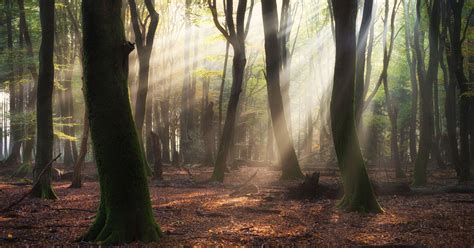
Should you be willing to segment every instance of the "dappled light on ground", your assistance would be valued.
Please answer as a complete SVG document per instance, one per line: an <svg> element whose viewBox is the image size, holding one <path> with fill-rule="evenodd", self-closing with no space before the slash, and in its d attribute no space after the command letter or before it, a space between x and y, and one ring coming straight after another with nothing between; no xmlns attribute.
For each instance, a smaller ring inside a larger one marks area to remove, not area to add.
<svg viewBox="0 0 474 248"><path fill-rule="evenodd" d="M465 244L474 242L473 226L474 222L474 210L471 205L474 200L473 194L443 194L408 196L392 195L378 196L385 211L383 214L362 214L342 212L336 208L337 199L301 200L292 200L287 197L287 189L298 184L298 181L280 181L278 172L268 169L260 168L256 175L248 184L257 187L251 191L235 194L241 184L255 173L255 168L243 166L239 170L231 171L224 184L190 183L184 180L189 174L178 173L181 169L165 167L165 180L169 182L169 186L157 186L154 182L150 183L153 211L165 234L161 244L165 246L190 245L296 245L317 245L332 244L336 246L347 245L400 245L461 247ZM68 189L68 182L54 184L59 197L58 201L44 201L28 198L13 211L0 215L0 245L7 245L12 241L35 245L72 244L79 234L83 233L93 220L99 201L99 185L95 182L86 182L82 189ZM3 183L0 186L0 199L3 203L12 201L29 187ZM429 187L435 187L443 181L445 185L453 172L443 171L432 172L434 179ZM333 185L338 181L337 174L330 173L328 169L321 168L322 173L321 184ZM196 182L203 181L211 175L207 168L194 168L190 170ZM385 181L386 171L370 170L371 176L380 181Z"/></svg>

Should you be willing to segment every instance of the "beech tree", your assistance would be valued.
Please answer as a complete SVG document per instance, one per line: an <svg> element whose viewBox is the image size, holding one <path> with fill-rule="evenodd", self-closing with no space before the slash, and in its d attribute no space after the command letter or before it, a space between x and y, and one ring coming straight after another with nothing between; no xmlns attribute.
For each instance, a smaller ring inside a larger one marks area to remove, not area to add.
<svg viewBox="0 0 474 248"><path fill-rule="evenodd" d="M333 0L332 4L335 22L335 33L336 55L333 88L330 107L331 117L331 125L335 149L339 167L341 171L344 188L344 195L342 199L338 204L340 208L351 211L368 212L383 212L376 199L368 176L360 149L356 131L354 103L356 55L356 33L355 29L357 10L357 0Z"/></svg>
<svg viewBox="0 0 474 248"><path fill-rule="evenodd" d="M438 74L439 58L439 38L440 12L440 1L434 1L431 7L429 17L429 64L427 72L426 72L423 64L421 46L419 39L419 33L421 17L421 0L417 0L415 30L415 37L414 44L417 57L417 67L420 95L420 107L421 111L420 128L420 138L419 149L415 163L413 184L417 186L425 185L427 181L426 176L426 169L429 157L432 152L434 120L433 117L433 83L436 79Z"/></svg>
<svg viewBox="0 0 474 248"><path fill-rule="evenodd" d="M55 21L54 16L54 0L39 0L40 13L41 31L42 35L39 56L39 60L40 64L39 69L37 96L36 106L37 116L36 124L37 130L35 167L33 172L34 176L34 181L38 182L32 192L32 196L41 198L52 199L56 199L57 197L51 186L51 167L45 168L52 159L53 145L53 135L52 102L54 79L54 65L53 61L54 39L54 25ZM46 171L43 176L39 177L44 169Z"/></svg>
<svg viewBox="0 0 474 248"><path fill-rule="evenodd" d="M237 108L244 78L244 73L246 62L245 38L248 32L249 25L245 26L245 15L247 8L247 0L239 0L238 3L236 18L236 22L234 22L233 13L233 0L225 0L225 20L226 29L219 23L216 0L208 0L208 5L213 17L213 21L216 26L233 48L234 54L232 64L232 83L231 94L228 105L226 118L220 139L215 165L212 177L213 180L222 182L224 179L224 173L226 169L226 163L227 159L233 139L236 119L237 115Z"/></svg>
<svg viewBox="0 0 474 248"><path fill-rule="evenodd" d="M82 5L82 20L83 34L85 95L90 124L90 129L98 171L101 195L99 208L94 223L80 239L87 241L100 242L105 245L127 243L135 241L151 242L159 240L162 234L153 217L145 168L146 164L134 122L130 103L127 79L128 75L128 55L134 48L132 43L126 41L123 23L121 17L121 2L113 0L83 0Z"/></svg>
<svg viewBox="0 0 474 248"><path fill-rule="evenodd" d="M282 167L282 179L287 179L302 178L303 175L300 169L294 147L290 135L284 112L283 100L280 85L280 74L282 66L281 51L278 47L281 41L278 37L278 17L276 4L276 0L262 0L262 15L264 27L267 82L267 92L273 128Z"/></svg>

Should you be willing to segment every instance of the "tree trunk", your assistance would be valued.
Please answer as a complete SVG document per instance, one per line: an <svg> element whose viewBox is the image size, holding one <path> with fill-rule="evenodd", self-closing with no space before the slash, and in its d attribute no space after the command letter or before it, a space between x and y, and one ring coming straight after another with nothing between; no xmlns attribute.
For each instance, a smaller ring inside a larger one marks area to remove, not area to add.
<svg viewBox="0 0 474 248"><path fill-rule="evenodd" d="M54 39L54 22L55 24L54 11L55 6L54 0L40 0L39 4L40 8L40 13L41 31L42 35L39 56L40 67L39 72L36 107L37 113L37 130L36 149L35 166L33 171L34 179L36 186L32 192L32 196L47 199L58 199L51 186L51 167L47 168L45 173L40 178L39 175L45 168L52 158L53 146L53 131L52 108L52 102L54 79L54 65L53 61Z"/></svg>
<svg viewBox="0 0 474 248"><path fill-rule="evenodd" d="M83 131L81 141L80 151L77 159L74 166L72 184L71 182L70 188L81 188L82 186L82 173L84 166L85 159L87 152L88 145L89 129L89 122L88 113L85 109L84 118Z"/></svg>
<svg viewBox="0 0 474 248"><path fill-rule="evenodd" d="M139 59L138 86L136 95L135 114L135 121L141 144L143 145L142 139L143 137L143 127L144 123L148 91L148 83L150 64L150 59L154 41L155 34L159 20L159 15L155 10L154 5L152 0L146 0L144 1L150 20L148 27L143 27L144 31L140 29L139 18L136 4L134 0L128 0L130 9L131 19L133 29L135 37L135 41L137 46L137 54Z"/></svg>
<svg viewBox="0 0 474 248"><path fill-rule="evenodd" d="M267 0L262 2L262 14L264 27L265 41L265 48L267 80L267 91L271 117L276 142L280 158L280 163L282 167L282 179L290 179L303 178L292 141L289 132L285 116L282 94L280 87L280 69L282 65L281 56L281 51L277 48L279 47L278 30L278 17L277 13L276 0Z"/></svg>
<svg viewBox="0 0 474 248"><path fill-rule="evenodd" d="M417 14L415 26L415 48L417 55L417 66L419 82L421 105L420 103L421 114L419 151L416 159L414 173L414 179L413 184L417 186L425 185L427 181L426 176L426 169L430 153L432 153L433 133L434 122L433 119L433 83L437 77L438 72L439 59L438 55L439 49L438 45L439 41L439 26L440 22L439 13L440 1L434 1L431 9L429 25L429 63L428 70L425 78L424 71L424 66L422 62L422 48L420 48L419 35L421 16L420 10L421 0L417 0Z"/></svg>
<svg viewBox="0 0 474 248"><path fill-rule="evenodd" d="M121 16L121 2L110 0L83 0L82 5L84 64L85 93L91 133L99 176L101 199L95 221L81 240L99 242L104 245L120 244L136 241L149 242L158 241L162 235L159 226L154 221L146 175L146 164L144 155L142 151L131 110L127 80L128 72L128 55L133 49L133 45L125 40L125 34Z"/></svg>
<svg viewBox="0 0 474 248"><path fill-rule="evenodd" d="M227 40L226 45L226 49L225 56L224 60L223 73L221 81L220 91L219 96L219 103L218 110L219 108L218 128L218 133L219 137L222 136L222 121L223 117L222 113L223 103L223 98L224 90L226 79L227 66L229 54L229 48L230 44Z"/></svg>
<svg viewBox="0 0 474 248"><path fill-rule="evenodd" d="M373 0L365 0L364 5L362 19L359 31L358 39L357 43L356 64L356 73L355 96L356 124L359 126L362 115L362 109L364 101L364 96L365 82L364 78L366 59L367 40L369 32L369 28L372 24Z"/></svg>
<svg viewBox="0 0 474 248"><path fill-rule="evenodd" d="M284 118L287 124L289 134L292 139L291 110L290 92L291 74L291 54L289 50L289 40L293 23L291 19L290 8L290 0L283 0L281 8L281 18L280 27L278 31L279 44L280 50L281 59L280 85L281 93L283 104L283 110ZM278 26L278 19L277 22L276 26Z"/></svg>
<svg viewBox="0 0 474 248"><path fill-rule="evenodd" d="M160 140L159 136L155 133L154 132L150 132L150 134L152 142L153 153L154 163L154 170L153 175L154 179L161 180L163 180L163 168L162 170L163 165L161 161L161 147Z"/></svg>
<svg viewBox="0 0 474 248"><path fill-rule="evenodd" d="M245 67L246 63L245 52L244 50L238 50L234 48L233 69L233 79L231 93L228 105L227 112L222 134L220 141L216 159L214 171L212 176L213 180L222 182L224 178L224 173L226 170L226 163L227 159L234 136L235 129L235 125L237 113L237 107L242 87L243 77Z"/></svg>
<svg viewBox="0 0 474 248"><path fill-rule="evenodd" d="M389 1L387 0L385 2L385 20L384 24L383 45L384 52L383 59L383 65L382 80L384 87L386 107L388 113L391 126L390 138L391 150L392 163L394 166L397 179L405 177L403 170L401 169L401 165L398 142L398 109L395 105L389 91L388 82L388 69L391 56L393 50L395 30L394 29L394 25L397 7L397 0L394 1L391 18L390 29L390 36L389 45L387 45L388 21L389 5Z"/></svg>
<svg viewBox="0 0 474 248"><path fill-rule="evenodd" d="M409 132L409 144L410 158L412 163L414 163L416 159L417 149L417 134L416 136L417 128L417 123L418 101L418 88L416 74L415 54L412 52L411 40L412 38L410 28L411 27L409 11L409 4L407 0L403 0L404 5L405 29L405 46L406 58L409 68L411 87L412 91L411 98L410 123Z"/></svg>
<svg viewBox="0 0 474 248"><path fill-rule="evenodd" d="M357 9L357 1L333 0L333 8L335 20L336 44L336 55L334 77L334 82L331 101L331 123L334 143L339 166L342 173L344 188L344 194L343 198L338 206L344 210L364 212L383 212L375 197L365 166L358 141L356 130L354 104L356 53L356 33L355 29Z"/></svg>
<svg viewBox="0 0 474 248"><path fill-rule="evenodd" d="M161 138L161 142L163 147L162 158L162 162L166 163L170 163L171 162L170 155L170 148L169 150L170 142L170 130L169 109L169 103L167 99L165 100L160 102L160 106L163 125L163 133Z"/></svg>
<svg viewBox="0 0 474 248"><path fill-rule="evenodd" d="M6 78L8 82L9 96L9 106L10 134L10 141L12 145L10 153L4 162L4 166L9 166L16 165L20 163L20 152L21 146L20 127L16 118L19 111L18 107L22 107L17 103L17 98L15 74L15 67L13 59L13 53L14 55L13 46L13 35L12 20L13 4L12 0L5 0L4 4L5 6L6 18L7 36L8 58L11 62L8 67L8 72Z"/></svg>
<svg viewBox="0 0 474 248"><path fill-rule="evenodd" d="M462 18L462 12L464 4L464 0L462 0L455 2L450 0L448 3L452 11L452 22L448 29L450 35L452 59L452 66L454 70L454 75L458 84L460 96L459 103L459 108L460 112L459 115L460 149L460 164L458 167L458 176L460 181L468 180L471 177L470 172L470 159L469 136L470 128L469 124L470 106L470 98L466 94L469 90L468 82L464 72L464 66L463 62L464 58L462 52L462 43L463 41L461 36Z"/></svg>

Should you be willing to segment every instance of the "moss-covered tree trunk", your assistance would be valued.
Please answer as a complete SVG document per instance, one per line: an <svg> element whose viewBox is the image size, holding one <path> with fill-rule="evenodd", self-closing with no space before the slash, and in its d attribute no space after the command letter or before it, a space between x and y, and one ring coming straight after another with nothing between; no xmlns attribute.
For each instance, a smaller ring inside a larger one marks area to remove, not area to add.
<svg viewBox="0 0 474 248"><path fill-rule="evenodd" d="M39 56L39 72L36 104L37 116L37 129L36 150L35 165L33 173L35 182L38 182L33 190L31 196L36 197L50 199L55 199L57 198L51 186L51 168L47 169L43 176L39 177L44 168L52 160L53 144L52 101L54 78L53 49L54 45L54 0L39 0L40 12L41 31L42 35Z"/></svg>
<svg viewBox="0 0 474 248"><path fill-rule="evenodd" d="M124 26L121 17L121 2L113 0L83 0L82 5L83 32L85 95L90 124L90 128L99 176L101 196L100 206L95 221L82 238L86 241L93 241L105 244L118 244L136 241L150 242L159 240L162 234L153 217L150 198L145 170L146 165L133 118L130 104L127 80L128 68L128 55L133 49L133 45L125 40Z"/></svg>
<svg viewBox="0 0 474 248"><path fill-rule="evenodd" d="M278 20L276 0L267 0L262 2L262 13L265 38L266 74L267 72L267 91L273 128L282 167L282 179L289 179L302 178L303 176L299 166L293 143L290 137L287 121L285 120L284 107L280 83L280 69L282 65L281 54L281 50L278 49L279 45L278 32Z"/></svg>
<svg viewBox="0 0 474 248"><path fill-rule="evenodd" d="M352 0L348 1L344 0L332 0L335 20L336 46L336 53L334 77L334 81L331 102L331 124L335 148L339 166L342 173L344 188L344 195L339 204L340 208L350 211L369 212L381 212L382 210L375 197L365 166L360 149L356 132L354 103L355 83L356 47L356 33L355 29L357 10L357 0Z"/></svg>

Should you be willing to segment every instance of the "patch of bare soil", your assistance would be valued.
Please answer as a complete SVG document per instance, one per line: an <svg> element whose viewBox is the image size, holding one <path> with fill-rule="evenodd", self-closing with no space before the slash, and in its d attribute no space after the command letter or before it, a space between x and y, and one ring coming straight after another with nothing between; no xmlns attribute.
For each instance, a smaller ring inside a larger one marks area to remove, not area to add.
<svg viewBox="0 0 474 248"><path fill-rule="evenodd" d="M288 190L295 187L302 181L280 181L278 170L244 166L229 173L224 184L203 183L211 174L211 168L194 167L188 170L164 167L164 182L150 182L152 202L156 220L160 224L165 236L159 244L147 244L151 246L169 247L182 246L310 246L332 246L400 245L416 247L469 247L474 245L474 194L451 193L415 194L384 194L378 198L386 213L376 215L341 212L335 207L338 197L316 197L312 199L293 199ZM93 244L79 243L74 240L87 229L94 219L99 199L98 182L87 181L82 189L69 189L66 181L53 183L60 200L50 201L28 198L8 212L0 213L0 246L22 246L49 247L53 245L76 246ZM29 190L30 186L5 178L0 185L0 208L13 201ZM429 190L456 183L452 170L431 171ZM320 168L320 184L337 192L338 174L336 169ZM394 176L392 171L371 169L369 174L379 182L388 182ZM309 173L317 169L305 169ZM145 246L136 242L133 246Z"/></svg>

